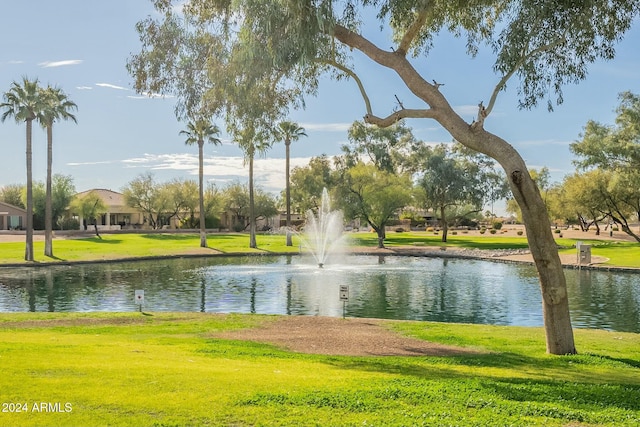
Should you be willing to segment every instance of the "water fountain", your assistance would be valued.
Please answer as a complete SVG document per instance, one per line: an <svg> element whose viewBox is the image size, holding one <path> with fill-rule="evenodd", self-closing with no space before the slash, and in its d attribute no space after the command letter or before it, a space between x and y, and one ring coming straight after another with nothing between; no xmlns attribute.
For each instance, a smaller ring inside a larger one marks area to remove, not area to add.
<svg viewBox="0 0 640 427"><path fill-rule="evenodd" d="M304 229L304 234L299 235L302 244L309 249L319 267L322 268L330 254L337 251L343 239L343 216L341 211L332 211L330 200L327 189L324 187L321 198L321 203L317 216L312 210L308 210L306 214L306 223Z"/></svg>

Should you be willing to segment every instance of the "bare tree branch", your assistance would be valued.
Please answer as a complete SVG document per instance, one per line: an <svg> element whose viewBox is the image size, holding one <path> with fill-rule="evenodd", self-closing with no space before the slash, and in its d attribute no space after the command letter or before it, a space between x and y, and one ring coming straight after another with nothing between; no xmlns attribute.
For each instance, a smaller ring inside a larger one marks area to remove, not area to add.
<svg viewBox="0 0 640 427"><path fill-rule="evenodd" d="M363 98L365 105L367 114L372 114L372 110L369 98L367 94L363 84L361 80L355 72L347 67L333 60L327 59L319 59L316 61L325 63L334 67L340 70L348 75L355 80L359 88L361 94Z"/></svg>
<svg viewBox="0 0 640 427"><path fill-rule="evenodd" d="M364 116L364 121L369 124L373 124L382 127L387 127L405 118L435 118L435 112L431 109L403 109L399 110L384 118L381 118L372 114L368 114Z"/></svg>

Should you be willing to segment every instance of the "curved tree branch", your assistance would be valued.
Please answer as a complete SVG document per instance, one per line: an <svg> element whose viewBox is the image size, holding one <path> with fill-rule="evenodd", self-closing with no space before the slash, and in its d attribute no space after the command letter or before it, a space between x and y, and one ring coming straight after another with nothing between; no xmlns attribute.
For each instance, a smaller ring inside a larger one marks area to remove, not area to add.
<svg viewBox="0 0 640 427"><path fill-rule="evenodd" d="M441 100L443 105L447 103L434 85L426 81L411 65L404 57L393 52L383 50L362 36L354 32L343 26L336 24L333 28L332 36L345 45L349 47L360 51L377 63L387 68L394 70L412 92L419 98L424 100L429 99L429 104L437 100Z"/></svg>
<svg viewBox="0 0 640 427"><path fill-rule="evenodd" d="M401 109L384 118L381 118L372 114L368 114L364 116L364 121L369 124L373 124L382 127L387 127L405 118L435 118L435 112L431 109Z"/></svg>
<svg viewBox="0 0 640 427"><path fill-rule="evenodd" d="M372 110L369 98L367 94L363 84L361 80L355 72L347 67L333 60L329 59L319 59L316 61L325 63L334 67L340 70L345 73L349 76L354 79L358 86L361 94L365 103L366 111L368 115L372 114Z"/></svg>

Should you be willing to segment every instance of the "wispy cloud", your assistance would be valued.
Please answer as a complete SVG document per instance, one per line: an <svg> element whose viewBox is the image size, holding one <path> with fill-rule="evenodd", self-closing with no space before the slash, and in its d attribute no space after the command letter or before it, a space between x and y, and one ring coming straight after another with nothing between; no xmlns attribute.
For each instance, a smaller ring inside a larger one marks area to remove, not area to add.
<svg viewBox="0 0 640 427"><path fill-rule="evenodd" d="M38 65L44 68L59 67L63 66L76 65L80 64L84 61L82 60L64 60L60 61L47 61L39 63Z"/></svg>
<svg viewBox="0 0 640 427"><path fill-rule="evenodd" d="M9 59L8 64L15 65L23 64L25 62L21 60L10 60Z"/></svg>
<svg viewBox="0 0 640 427"><path fill-rule="evenodd" d="M198 173L198 156L191 153L173 153L171 154L145 154L140 157L121 160L126 168L136 168L149 169L153 171L182 171L191 176L196 177ZM236 180L245 181L248 177L248 168L242 157L221 157L213 156L204 158L204 175L206 180L223 184L227 182ZM255 183L267 191L278 192L285 186L285 159L279 158L257 158L254 162ZM308 165L310 158L291 158L291 168Z"/></svg>
<svg viewBox="0 0 640 427"><path fill-rule="evenodd" d="M67 166L81 166L92 165L107 164L111 164L114 162L112 161L95 161L91 162L71 162L67 163Z"/></svg>
<svg viewBox="0 0 640 427"><path fill-rule="evenodd" d="M338 132L346 132L350 127L353 123L302 123L299 125L307 130L315 131Z"/></svg>
<svg viewBox="0 0 640 427"><path fill-rule="evenodd" d="M92 90L93 88L89 86L77 86L76 89L81 90Z"/></svg>
<svg viewBox="0 0 640 427"><path fill-rule="evenodd" d="M119 90L123 90L127 91L130 89L121 86L115 85L108 83L96 83L95 85L99 87L101 87Z"/></svg>

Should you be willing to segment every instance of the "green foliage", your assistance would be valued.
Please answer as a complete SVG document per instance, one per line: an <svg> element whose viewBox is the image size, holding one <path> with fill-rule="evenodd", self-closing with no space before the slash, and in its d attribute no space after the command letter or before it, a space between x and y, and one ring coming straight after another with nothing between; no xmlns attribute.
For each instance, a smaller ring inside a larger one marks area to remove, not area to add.
<svg viewBox="0 0 640 427"><path fill-rule="evenodd" d="M408 175L398 175L381 170L372 164L359 163L353 167L343 172L344 179L338 188L338 200L346 217L359 218L371 225L377 233L381 245L385 235L385 227L392 218L398 214L400 210L410 202L412 184Z"/></svg>
<svg viewBox="0 0 640 427"><path fill-rule="evenodd" d="M607 169L634 168L640 161L640 144L637 140L640 136L640 121L638 115L640 111L640 97L630 92L624 92L619 95L620 104L616 110L617 115L614 127L598 123L592 120L588 121L581 136L581 140L570 144L571 151L580 158L575 162L578 167L585 169L596 167Z"/></svg>
<svg viewBox="0 0 640 427"><path fill-rule="evenodd" d="M307 166L293 168L291 175L291 188L292 212L304 213L310 209L318 209L320 204L320 199L324 188L331 190L336 186L336 178L333 172L330 161L327 156L312 157Z"/></svg>
<svg viewBox="0 0 640 427"><path fill-rule="evenodd" d="M56 226L71 204L76 192L72 177L59 174L55 174L52 180L52 223ZM32 188L33 207L34 219L34 229L44 229L45 223L46 187L44 182L34 182ZM22 199L26 204L26 189L23 189Z"/></svg>
<svg viewBox="0 0 640 427"><path fill-rule="evenodd" d="M494 221L492 224L492 228L496 230L500 230L502 228L503 224L501 221Z"/></svg>
<svg viewBox="0 0 640 427"><path fill-rule="evenodd" d="M633 232L629 224L631 218L637 218L640 213L640 175L637 166L640 161L640 126L638 118L640 114L640 97L629 92L620 94L620 105L617 110L616 127L610 127L590 120L586 126L581 140L570 145L570 150L581 158L575 163L585 171L583 178L577 174L567 182L573 199L579 202L579 206L586 211L590 218L608 217L621 226L623 231L640 241L640 236Z"/></svg>
<svg viewBox="0 0 640 427"><path fill-rule="evenodd" d="M9 184L11 185L6 185L0 188L0 201L21 208L25 208L22 195L27 192L23 185L17 184Z"/></svg>
<svg viewBox="0 0 640 427"><path fill-rule="evenodd" d="M420 164L426 152L426 145L415 139L410 128L401 122L389 127L384 128L368 125L360 121L355 121L348 130L349 144L342 146L347 166L351 167L356 165L362 157L366 158L380 170L392 173L413 173L420 170Z"/></svg>
<svg viewBox="0 0 640 427"><path fill-rule="evenodd" d="M70 208L73 214L83 217L83 219L87 220L87 224L95 223L98 217L106 213L107 212L107 208L102 199L96 192L92 191L81 196L76 197L71 204Z"/></svg>

